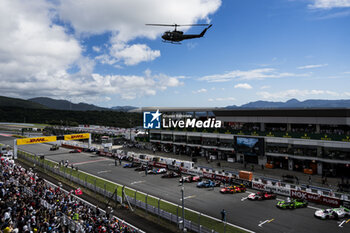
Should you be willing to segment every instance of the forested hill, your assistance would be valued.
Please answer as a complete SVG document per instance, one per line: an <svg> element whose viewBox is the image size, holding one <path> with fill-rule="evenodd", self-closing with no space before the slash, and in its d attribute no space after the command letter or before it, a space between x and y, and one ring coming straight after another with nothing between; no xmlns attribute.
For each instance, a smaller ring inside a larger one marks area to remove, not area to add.
<svg viewBox="0 0 350 233"><path fill-rule="evenodd" d="M32 102L31 101L17 98L13 98L2 96L0 96L0 107L4 106L11 107L29 108L42 109L47 109L47 107L38 103Z"/></svg>
<svg viewBox="0 0 350 233"><path fill-rule="evenodd" d="M0 106L0 122L36 123L48 124L61 125L69 125L76 126L80 124L100 125L118 127L128 128L131 126L142 126L142 114L138 113L134 113L111 111L68 111L64 110L42 109L30 109L14 107L4 106Z"/></svg>

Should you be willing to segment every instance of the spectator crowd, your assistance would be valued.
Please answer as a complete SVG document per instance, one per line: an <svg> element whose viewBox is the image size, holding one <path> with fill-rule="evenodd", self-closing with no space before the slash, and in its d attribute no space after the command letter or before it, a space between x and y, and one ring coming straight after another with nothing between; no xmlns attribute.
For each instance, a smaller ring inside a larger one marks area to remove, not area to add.
<svg viewBox="0 0 350 233"><path fill-rule="evenodd" d="M27 169L10 161L1 161L0 168L0 232L6 233L13 232L38 233L81 232L93 232L100 233L104 232L113 233L117 232L128 233L137 231L111 215L113 211L109 207L105 213L98 208L79 200L71 194L73 192L67 192L58 187L52 187L46 181L41 178L31 169Z"/></svg>

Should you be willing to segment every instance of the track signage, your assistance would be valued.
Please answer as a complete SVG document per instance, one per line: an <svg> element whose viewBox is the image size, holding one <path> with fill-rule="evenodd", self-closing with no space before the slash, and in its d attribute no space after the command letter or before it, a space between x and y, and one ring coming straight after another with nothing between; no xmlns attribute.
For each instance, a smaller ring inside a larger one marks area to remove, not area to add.
<svg viewBox="0 0 350 233"><path fill-rule="evenodd" d="M297 190L291 190L291 197L295 198L304 199L308 200L309 201L331 206L335 207L339 207L340 205L340 200L335 198L325 196L319 195L321 194L308 193L303 191Z"/></svg>
<svg viewBox="0 0 350 233"><path fill-rule="evenodd" d="M57 137L55 136L50 136L46 137L41 137L31 138L17 139L17 145L23 145L30 144L41 143L52 142L57 140Z"/></svg>
<svg viewBox="0 0 350 233"><path fill-rule="evenodd" d="M78 134L64 135L64 140L74 140L85 139L89 139L90 135L89 133L84 133L82 134Z"/></svg>

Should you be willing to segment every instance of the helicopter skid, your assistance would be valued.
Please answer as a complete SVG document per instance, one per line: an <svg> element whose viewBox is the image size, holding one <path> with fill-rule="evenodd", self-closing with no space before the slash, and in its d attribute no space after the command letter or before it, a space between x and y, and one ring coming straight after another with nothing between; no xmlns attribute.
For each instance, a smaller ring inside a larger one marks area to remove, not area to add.
<svg viewBox="0 0 350 233"><path fill-rule="evenodd" d="M167 43L176 44L180 44L178 45L182 44L180 42L176 42L170 41L162 40L162 42Z"/></svg>

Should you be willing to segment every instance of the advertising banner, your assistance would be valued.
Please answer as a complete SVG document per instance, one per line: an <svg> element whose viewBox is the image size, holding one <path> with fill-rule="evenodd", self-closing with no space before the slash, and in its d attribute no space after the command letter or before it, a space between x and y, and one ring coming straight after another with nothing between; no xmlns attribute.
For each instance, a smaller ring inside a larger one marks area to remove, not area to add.
<svg viewBox="0 0 350 233"><path fill-rule="evenodd" d="M74 140L85 139L89 139L90 135L89 133L84 133L82 134L78 134L64 135L64 140Z"/></svg>
<svg viewBox="0 0 350 233"><path fill-rule="evenodd" d="M334 207L339 207L340 205L340 200L335 198L325 196L319 195L321 194L308 193L304 191L296 190L291 190L291 197L301 199L305 199L311 202L314 202Z"/></svg>
<svg viewBox="0 0 350 233"><path fill-rule="evenodd" d="M267 185L265 187L265 191L269 191L277 194L288 196L290 196L290 188L283 187L279 186Z"/></svg>
<svg viewBox="0 0 350 233"><path fill-rule="evenodd" d="M17 139L17 145L24 145L28 144L43 143L52 142L57 140L57 137L55 136L50 136L46 137L42 137L30 138Z"/></svg>
<svg viewBox="0 0 350 233"><path fill-rule="evenodd" d="M265 190L265 186L267 185L255 182L252 182L252 188L255 189L261 190Z"/></svg>

